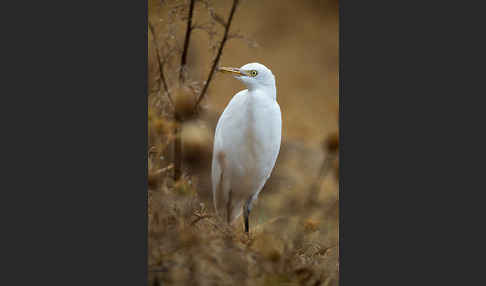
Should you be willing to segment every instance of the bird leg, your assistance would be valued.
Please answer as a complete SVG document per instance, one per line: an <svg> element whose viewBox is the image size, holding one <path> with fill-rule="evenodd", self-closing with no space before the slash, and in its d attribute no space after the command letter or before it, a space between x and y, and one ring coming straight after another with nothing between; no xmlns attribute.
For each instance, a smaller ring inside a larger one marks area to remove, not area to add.
<svg viewBox="0 0 486 286"><path fill-rule="evenodd" d="M248 233L249 231L249 212L246 211L246 209L244 209L244 218L245 228L245 232Z"/></svg>
<svg viewBox="0 0 486 286"><path fill-rule="evenodd" d="M229 225L231 221L232 209L232 189L229 190L229 191L227 203L227 222Z"/></svg>
<svg viewBox="0 0 486 286"><path fill-rule="evenodd" d="M252 206L252 201L253 203L252 196L250 196L246 202L244 206L243 212L244 216L245 230L246 233L249 233L249 216Z"/></svg>

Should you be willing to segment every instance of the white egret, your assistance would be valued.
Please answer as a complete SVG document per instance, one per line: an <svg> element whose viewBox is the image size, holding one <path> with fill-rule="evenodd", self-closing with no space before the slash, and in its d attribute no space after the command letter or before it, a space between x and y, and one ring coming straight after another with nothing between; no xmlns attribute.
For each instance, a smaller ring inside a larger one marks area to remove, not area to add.
<svg viewBox="0 0 486 286"><path fill-rule="evenodd" d="M226 222L231 223L244 212L245 232L249 232L249 224L248 220L252 205L273 170L280 149L282 124L280 107L276 99L276 87L275 78L271 71L263 65L258 63L250 63L238 68L220 67L220 71L230 73L243 82L247 88L234 95L220 117L216 127L213 150L212 169L212 176L213 198L216 212L221 215L226 214Z"/></svg>

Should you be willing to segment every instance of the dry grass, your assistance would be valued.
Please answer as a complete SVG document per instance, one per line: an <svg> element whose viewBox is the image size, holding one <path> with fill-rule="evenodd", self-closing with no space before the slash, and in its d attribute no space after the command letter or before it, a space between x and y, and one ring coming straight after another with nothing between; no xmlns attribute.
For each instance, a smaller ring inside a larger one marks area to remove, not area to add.
<svg viewBox="0 0 486 286"><path fill-rule="evenodd" d="M317 181L321 184L307 184L298 181L291 189L292 193L283 194L269 188L280 188L278 183L269 184L252 214L250 236L243 233L243 224L241 220L232 226L227 226L214 216L211 203L200 196L197 178L187 177L176 183L171 182L171 177L162 175L158 183L151 185L148 196L149 205L149 276L151 283L161 282L174 285L337 285L338 269L338 237L337 194L328 190L336 188L333 175ZM314 197L315 187L319 190L316 198L311 200L305 199ZM298 162L288 162L289 169ZM285 174L285 170L280 170L280 176Z"/></svg>
<svg viewBox="0 0 486 286"><path fill-rule="evenodd" d="M260 45L254 49L241 40L229 40L220 62L228 66L239 66L257 60L271 68L277 79L277 94L283 117L283 141L276 167L255 205L250 218L250 236L245 235L242 218L232 226L227 226L214 216L211 193L210 172L212 140L217 119L232 95L243 87L233 79L216 74L210 87L201 113L180 123L174 121L173 106L165 95L158 92L158 68L153 41L149 42L149 162L148 214L149 218L148 248L149 284L157 285L338 285L339 268L338 249L338 153L339 141L335 133L338 129L337 111L338 101L337 59L338 55L336 1L263 1L247 0L242 2L236 13L232 29L248 36ZM149 17L158 36L161 55L170 50L171 45L181 46L185 28L183 15L187 14L187 1L149 1ZM197 81L205 78L210 67L212 52L211 47L223 30L216 27L217 35L211 36L204 31L196 30L192 37L187 60L188 86L193 92L201 88ZM167 59L165 70L166 80L177 105L182 112L187 108L187 99L176 97L188 95L177 84L179 72L176 67L181 58L175 57ZM181 123L184 161L183 178L175 183L172 178L174 131ZM195 24L204 24L208 18L203 6L199 0L194 9ZM232 1L211 1L215 13L226 16ZM166 17L169 10L174 8L174 20ZM176 38L167 37L171 32Z"/></svg>

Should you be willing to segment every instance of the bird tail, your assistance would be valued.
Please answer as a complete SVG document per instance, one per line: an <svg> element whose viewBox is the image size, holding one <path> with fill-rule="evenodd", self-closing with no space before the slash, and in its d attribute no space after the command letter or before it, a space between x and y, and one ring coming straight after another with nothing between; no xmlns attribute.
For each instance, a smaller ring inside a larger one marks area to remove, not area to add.
<svg viewBox="0 0 486 286"><path fill-rule="evenodd" d="M242 199L235 193L234 193L228 181L228 175L225 171L225 159L223 153L219 153L213 158L212 171L213 197L213 202L216 215L225 221L230 224L236 220L242 213Z"/></svg>
<svg viewBox="0 0 486 286"><path fill-rule="evenodd" d="M222 157L221 155L217 156L214 156L212 166L212 174L213 202L215 211L217 215L221 215L220 214L219 210L222 205L224 201L223 180L223 170L222 166L223 162Z"/></svg>

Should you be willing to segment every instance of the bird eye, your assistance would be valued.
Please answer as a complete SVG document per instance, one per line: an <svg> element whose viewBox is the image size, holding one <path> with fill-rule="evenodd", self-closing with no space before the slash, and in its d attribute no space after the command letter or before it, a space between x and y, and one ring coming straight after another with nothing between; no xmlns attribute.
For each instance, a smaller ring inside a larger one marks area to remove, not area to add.
<svg viewBox="0 0 486 286"><path fill-rule="evenodd" d="M258 72L255 70L251 70L250 73L251 76L253 77L257 76Z"/></svg>

